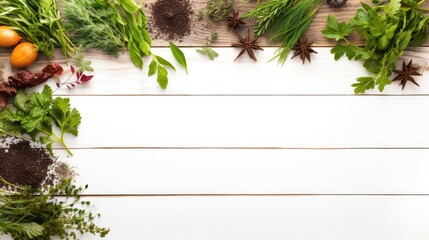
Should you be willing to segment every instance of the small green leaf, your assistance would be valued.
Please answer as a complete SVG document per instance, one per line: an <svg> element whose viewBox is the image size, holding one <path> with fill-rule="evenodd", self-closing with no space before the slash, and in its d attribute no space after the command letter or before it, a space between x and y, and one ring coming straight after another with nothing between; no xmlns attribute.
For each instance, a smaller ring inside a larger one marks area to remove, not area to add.
<svg viewBox="0 0 429 240"><path fill-rule="evenodd" d="M374 59L369 59L365 61L363 65L368 71L372 73L377 74L381 71L381 66L380 62Z"/></svg>
<svg viewBox="0 0 429 240"><path fill-rule="evenodd" d="M139 8L135 3L133 0L120 0L121 4L125 11L129 13L133 13L139 10Z"/></svg>
<svg viewBox="0 0 429 240"><path fill-rule="evenodd" d="M158 65L156 61L153 59L149 66L149 69L148 76L151 76L156 73Z"/></svg>
<svg viewBox="0 0 429 240"><path fill-rule="evenodd" d="M175 71L176 71L175 67L168 61L161 57L156 55L154 55L154 56L158 62L158 63L162 65L170 68Z"/></svg>
<svg viewBox="0 0 429 240"><path fill-rule="evenodd" d="M197 49L196 52L203 55L207 56L210 60L213 60L219 56L219 54L210 47L206 46L208 47L204 47L200 49Z"/></svg>
<svg viewBox="0 0 429 240"><path fill-rule="evenodd" d="M158 69L157 80L160 86L164 89L166 89L168 85L168 74L167 70L163 67L162 66L158 66Z"/></svg>
<svg viewBox="0 0 429 240"><path fill-rule="evenodd" d="M13 101L14 105L18 110L22 110L22 111L26 112L26 103L28 99L28 97L25 92L26 91L22 90L23 89L19 90L15 97Z"/></svg>
<svg viewBox="0 0 429 240"><path fill-rule="evenodd" d="M187 62L184 53L171 41L170 42L170 48L174 57L185 70L188 75Z"/></svg>
<svg viewBox="0 0 429 240"><path fill-rule="evenodd" d="M322 34L327 38L335 39L337 41L343 39L345 40L347 36L349 36L353 31L353 26L352 24L348 24L344 22L338 23L335 17L330 15L328 17L327 26L323 31L322 29Z"/></svg>
<svg viewBox="0 0 429 240"><path fill-rule="evenodd" d="M142 57L138 48L136 48L132 42L129 42L128 46L130 57L132 61L135 65L136 66L140 69L144 68L143 67L143 62Z"/></svg>
<svg viewBox="0 0 429 240"><path fill-rule="evenodd" d="M351 85L356 89L354 90L355 94L365 93L366 90L374 89L375 85L375 81L373 77L361 77L357 78L357 83Z"/></svg>
<svg viewBox="0 0 429 240"><path fill-rule="evenodd" d="M402 51L406 49L408 46L410 42L411 38L412 37L411 32L406 32L404 33L400 33L397 38L396 42L398 49L398 50Z"/></svg>
<svg viewBox="0 0 429 240"><path fill-rule="evenodd" d="M383 92L384 89L386 85L387 85L391 84L391 80L387 76L383 75L378 78L377 77L376 83L378 86L379 91L382 92Z"/></svg>

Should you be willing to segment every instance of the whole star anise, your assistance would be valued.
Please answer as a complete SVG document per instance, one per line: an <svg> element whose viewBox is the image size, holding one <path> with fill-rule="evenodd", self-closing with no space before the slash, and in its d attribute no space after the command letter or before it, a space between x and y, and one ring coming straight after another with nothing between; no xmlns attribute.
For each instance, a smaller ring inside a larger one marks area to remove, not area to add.
<svg viewBox="0 0 429 240"><path fill-rule="evenodd" d="M317 53L316 51L312 49L312 44L315 42L309 42L307 38L303 38L299 40L296 46L291 49L296 51L292 57L292 59L299 55L301 60L302 60L303 64L305 64L305 59L307 59L311 64L311 59L310 54L313 53Z"/></svg>
<svg viewBox="0 0 429 240"><path fill-rule="evenodd" d="M420 87L418 83L414 80L413 76L419 76L423 75L418 72L419 68L417 67L413 67L412 64L412 60L410 60L410 61L407 65L403 60L402 70L394 70L395 73L398 74L392 81L400 81L400 87L402 84L402 90L404 89L408 81L409 81L416 85Z"/></svg>
<svg viewBox="0 0 429 240"><path fill-rule="evenodd" d="M244 25L246 24L240 16L238 11L233 10L232 13L232 15L227 18L228 23L228 27L229 27L234 30L239 27L241 26L239 25Z"/></svg>
<svg viewBox="0 0 429 240"><path fill-rule="evenodd" d="M238 34L237 34L239 41L239 43L234 43L230 45L233 47L241 47L242 49L241 51L235 60L235 61L245 52L243 51L247 51L248 55L255 61L257 61L256 56L255 58L254 50L259 50L263 51L263 49L257 44L258 38L251 40L250 28L248 28L245 38L243 38Z"/></svg>

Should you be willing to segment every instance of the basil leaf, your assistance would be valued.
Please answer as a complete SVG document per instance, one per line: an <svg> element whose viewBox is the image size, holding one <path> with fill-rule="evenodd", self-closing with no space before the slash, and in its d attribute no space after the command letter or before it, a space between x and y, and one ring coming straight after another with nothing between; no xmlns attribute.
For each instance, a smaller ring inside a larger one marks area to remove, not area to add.
<svg viewBox="0 0 429 240"><path fill-rule="evenodd" d="M138 68L142 69L143 67L143 62L142 57L138 48L131 42L130 43L129 41L128 46L130 57L132 61Z"/></svg>
<svg viewBox="0 0 429 240"><path fill-rule="evenodd" d="M148 76L151 76L156 73L158 65L156 61L154 60L153 59L149 66L149 69Z"/></svg>
<svg viewBox="0 0 429 240"><path fill-rule="evenodd" d="M156 55L154 55L154 56L158 62L162 65L169 67L173 70L176 71L175 67L168 61L161 57Z"/></svg>
<svg viewBox="0 0 429 240"><path fill-rule="evenodd" d="M171 41L168 43L170 44L170 48L174 57L185 70L188 75L187 62L184 53Z"/></svg>
<svg viewBox="0 0 429 240"><path fill-rule="evenodd" d="M166 89L168 85L168 73L166 69L162 66L158 66L158 69L157 80L160 86L164 89Z"/></svg>

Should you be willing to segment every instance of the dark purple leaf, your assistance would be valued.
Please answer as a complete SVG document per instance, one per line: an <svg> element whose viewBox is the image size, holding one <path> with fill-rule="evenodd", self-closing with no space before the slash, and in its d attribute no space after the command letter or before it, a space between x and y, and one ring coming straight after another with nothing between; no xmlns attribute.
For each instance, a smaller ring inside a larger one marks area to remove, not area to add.
<svg viewBox="0 0 429 240"><path fill-rule="evenodd" d="M88 76L84 74L83 74L81 78L80 77L80 81L85 82L87 82L91 80L94 76L92 75L88 75Z"/></svg>

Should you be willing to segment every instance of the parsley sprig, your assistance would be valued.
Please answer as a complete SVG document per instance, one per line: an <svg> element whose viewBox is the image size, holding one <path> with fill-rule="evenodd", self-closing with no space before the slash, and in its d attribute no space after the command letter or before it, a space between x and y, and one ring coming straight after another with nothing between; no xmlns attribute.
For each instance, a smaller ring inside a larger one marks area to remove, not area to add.
<svg viewBox="0 0 429 240"><path fill-rule="evenodd" d="M71 108L70 99L60 97L52 98L52 90L49 86L45 86L42 92L38 93L32 93L28 95L21 89L14 99L13 106L2 110L0 113L0 135L9 134L11 135L26 134L46 145L52 155L52 144L56 142L64 146L69 155L73 155L70 150L66 145L64 138L66 133L78 136L78 128L81 122L81 115L75 108ZM59 134L54 133L54 125L58 128Z"/></svg>
<svg viewBox="0 0 429 240"><path fill-rule="evenodd" d="M367 90L374 89L377 85L380 92L384 90L385 86L391 84L390 76L396 68L395 63L398 58L403 55L404 50L410 46L421 46L427 39L427 27L429 23L429 17L424 15L428 10L421 7L423 1L419 2L415 0L390 0L387 4L383 4L378 1L374 1L375 6L373 7L361 2L362 8L357 10L356 16L347 23L343 22L339 23L332 15L328 17L327 27L322 31L323 35L327 38L335 39L339 43L331 50L336 60L346 55L349 60L358 60L363 61L363 66L374 76L359 77L353 85L356 94L363 93ZM363 36L365 43L363 47L350 43L347 39L354 31Z"/></svg>

